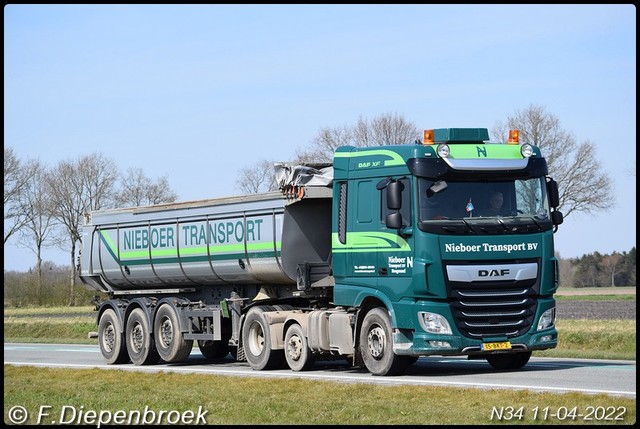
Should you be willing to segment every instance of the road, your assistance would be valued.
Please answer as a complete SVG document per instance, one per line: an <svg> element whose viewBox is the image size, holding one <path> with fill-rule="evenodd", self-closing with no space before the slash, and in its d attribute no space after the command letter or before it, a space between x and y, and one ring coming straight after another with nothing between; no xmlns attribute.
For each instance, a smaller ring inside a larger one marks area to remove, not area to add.
<svg viewBox="0 0 640 429"><path fill-rule="evenodd" d="M539 358L534 355L526 366L518 371L495 371L485 360L470 360L460 357L421 357L403 376L389 377L376 377L362 369L350 368L344 360L318 362L311 371L295 372L288 369L265 371L254 371L245 363L234 361L230 358L214 363L206 363L198 350L193 351L189 359L181 364L160 364L148 366L120 365L106 365L97 345L24 344L4 343L4 364L72 368L95 368L153 372L165 371L230 376L245 376L271 378L288 378L295 377L312 380L400 385L442 386L464 388L524 390L557 393L577 392L588 394L602 394L636 398L636 361L624 361L557 358Z"/></svg>

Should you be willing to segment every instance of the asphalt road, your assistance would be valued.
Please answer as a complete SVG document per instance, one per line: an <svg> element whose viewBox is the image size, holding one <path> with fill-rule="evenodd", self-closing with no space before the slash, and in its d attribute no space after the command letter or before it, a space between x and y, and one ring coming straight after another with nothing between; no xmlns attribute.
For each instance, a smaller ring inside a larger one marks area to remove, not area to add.
<svg viewBox="0 0 640 429"><path fill-rule="evenodd" d="M120 365L106 365L97 345L16 344L4 343L4 364L73 368L95 368L153 372L164 371L232 376L245 376L271 378L288 378L295 377L303 379L395 385L443 386L465 388L526 390L557 393L576 392L591 394L603 394L636 398L636 361L623 361L553 358L536 358L535 354L523 369L516 371L495 371L485 360L468 360L464 358L422 357L403 376L389 377L373 376L364 369L350 368L344 360L318 362L311 371L295 372L288 369L268 371L254 371L246 363L232 361L231 358L214 363L206 363L197 350L193 351L188 361L181 364L160 364L148 366Z"/></svg>

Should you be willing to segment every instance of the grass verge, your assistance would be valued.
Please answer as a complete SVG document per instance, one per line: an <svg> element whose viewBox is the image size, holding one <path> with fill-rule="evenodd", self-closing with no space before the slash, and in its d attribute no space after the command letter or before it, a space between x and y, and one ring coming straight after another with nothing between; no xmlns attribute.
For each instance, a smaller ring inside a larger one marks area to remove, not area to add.
<svg viewBox="0 0 640 429"><path fill-rule="evenodd" d="M103 425L114 422L116 414L124 424L140 424L146 415L146 424L201 423L216 425L248 425L295 424L300 425L339 424L343 425L516 424L536 425L549 424L633 424L636 420L636 399L575 393L553 394L497 389L492 390L418 386L388 386L289 379L263 379L192 374L158 373L150 374L116 370L105 371L97 369L75 370L4 366L4 401L5 423L15 407L20 405L28 414L26 424L76 424ZM601 410L588 418L576 416L592 410Z"/></svg>

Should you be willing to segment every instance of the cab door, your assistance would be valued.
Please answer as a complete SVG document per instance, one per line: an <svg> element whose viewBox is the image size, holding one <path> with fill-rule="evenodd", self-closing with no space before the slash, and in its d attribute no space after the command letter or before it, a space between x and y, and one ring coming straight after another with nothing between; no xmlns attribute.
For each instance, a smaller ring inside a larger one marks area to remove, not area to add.
<svg viewBox="0 0 640 429"><path fill-rule="evenodd" d="M387 203L388 196L386 188L378 191L378 225L379 243L377 255L378 277L379 289L389 296L401 296L404 289L410 285L413 272L413 251L414 235L411 228L413 224L412 213L412 188L411 181L405 177L396 179L401 183L401 205L399 210L390 209ZM401 228L392 228L387 223L387 216L397 211L401 216Z"/></svg>
<svg viewBox="0 0 640 429"><path fill-rule="evenodd" d="M377 212L380 202L375 187L375 182L370 179L361 179L353 181L350 203L353 215L349 227L348 238L351 243L350 260L350 267L353 277L358 278L357 283L371 286L375 285L379 270L377 254L379 245L378 228L378 216Z"/></svg>

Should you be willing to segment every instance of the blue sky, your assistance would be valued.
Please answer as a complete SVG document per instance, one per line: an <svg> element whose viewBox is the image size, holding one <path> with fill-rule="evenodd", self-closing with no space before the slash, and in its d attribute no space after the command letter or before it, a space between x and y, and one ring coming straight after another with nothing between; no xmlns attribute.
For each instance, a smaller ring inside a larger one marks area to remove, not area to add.
<svg viewBox="0 0 640 429"><path fill-rule="evenodd" d="M111 158L123 172L130 167L142 168L152 179L166 175L181 201L238 195L235 183L239 170L264 160L285 161L292 159L296 149L307 147L322 127L352 126L361 117L370 119L386 113L398 114L422 128L490 127L532 104L543 106L579 141L594 141L602 167L613 179L616 191L616 208L606 213L570 215L556 233L556 249L562 257L576 257L588 253L628 252L636 244L636 9L632 4L590 5L119 5L9 5L4 7L4 143L22 159L39 159L48 165L97 152ZM14 240L5 246L4 269L25 270L36 263L32 251L17 247ZM46 248L44 259L68 265L67 252Z"/></svg>

